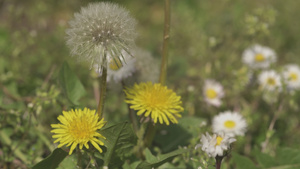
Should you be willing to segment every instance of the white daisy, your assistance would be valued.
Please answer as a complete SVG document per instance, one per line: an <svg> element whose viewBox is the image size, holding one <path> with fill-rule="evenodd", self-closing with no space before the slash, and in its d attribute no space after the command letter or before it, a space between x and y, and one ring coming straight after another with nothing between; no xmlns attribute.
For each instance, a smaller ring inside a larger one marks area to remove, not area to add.
<svg viewBox="0 0 300 169"><path fill-rule="evenodd" d="M225 111L214 117L213 120L212 124L213 132L217 133L218 132L223 132L232 135L232 136L239 135L243 136L246 131L247 124L243 116L236 112L226 111Z"/></svg>
<svg viewBox="0 0 300 169"><path fill-rule="evenodd" d="M292 90L299 89L300 87L300 69L298 65L294 64L288 64L290 65L286 65L283 73L284 82L286 83L288 89Z"/></svg>
<svg viewBox="0 0 300 169"><path fill-rule="evenodd" d="M223 133L213 134L212 136L206 132L206 135L203 134L200 140L201 144L196 145L195 149L202 147L201 149L207 153L210 157L222 156L224 155L224 151L228 150L230 146L230 144L236 141L236 139L227 134Z"/></svg>
<svg viewBox="0 0 300 169"><path fill-rule="evenodd" d="M206 79L203 90L205 100L207 103L218 107L219 106L220 106L222 102L221 103L221 98L225 97L224 96L223 86L219 83L214 80L208 79L207 81Z"/></svg>
<svg viewBox="0 0 300 169"><path fill-rule="evenodd" d="M266 70L268 71L264 71L259 74L258 81L262 88L269 91L280 90L281 90L281 86L282 86L281 82L281 78L279 74L278 74L273 70Z"/></svg>
<svg viewBox="0 0 300 169"><path fill-rule="evenodd" d="M243 52L242 56L242 60L245 64L254 69L261 68L267 68L271 65L270 64L275 62L276 60L276 54L271 48L262 46L257 44L248 48Z"/></svg>
<svg viewBox="0 0 300 169"><path fill-rule="evenodd" d="M120 57L120 60L115 59L111 57L108 57L108 63L107 76L107 80L109 83L112 79L117 83L124 79L128 78L130 76L134 73L136 69L135 64L136 59L125 52L122 52L122 56L124 57ZM95 65L96 71L101 77L102 73Z"/></svg>

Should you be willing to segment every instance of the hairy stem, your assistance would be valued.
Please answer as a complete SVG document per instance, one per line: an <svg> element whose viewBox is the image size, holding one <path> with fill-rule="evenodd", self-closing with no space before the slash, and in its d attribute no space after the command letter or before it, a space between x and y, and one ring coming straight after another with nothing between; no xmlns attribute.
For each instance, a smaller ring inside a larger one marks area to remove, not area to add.
<svg viewBox="0 0 300 169"><path fill-rule="evenodd" d="M100 79L100 93L99 102L97 110L98 115L100 119L101 119L103 115L104 103L106 94L107 78L107 68L106 66L102 66L101 69L102 75ZM104 56L104 63L106 63L106 58L107 60L106 56L107 56L105 51Z"/></svg>
<svg viewBox="0 0 300 169"><path fill-rule="evenodd" d="M165 6L164 11L165 15L164 28L163 45L162 52L162 60L160 72L160 77L159 82L163 85L165 84L167 72L168 54L169 43L170 33L170 0L165 0Z"/></svg>
<svg viewBox="0 0 300 169"><path fill-rule="evenodd" d="M144 138L144 146L146 147L150 147L152 144L152 142L154 138L156 131L156 127L152 124L154 123L150 122L149 123L147 127L146 134Z"/></svg>

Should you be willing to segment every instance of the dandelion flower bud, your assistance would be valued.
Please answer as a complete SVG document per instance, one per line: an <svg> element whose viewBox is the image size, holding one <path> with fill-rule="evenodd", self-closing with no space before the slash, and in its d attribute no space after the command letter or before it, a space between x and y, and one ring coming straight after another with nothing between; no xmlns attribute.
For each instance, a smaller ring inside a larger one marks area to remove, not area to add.
<svg viewBox="0 0 300 169"><path fill-rule="evenodd" d="M71 55L76 56L80 60L84 60L90 62L91 66L95 64L102 66L107 66L107 61L106 56L108 55L112 56L116 60L120 60L120 57L123 57L122 51L129 53L130 49L134 47L134 40L136 36L135 29L136 21L130 16L128 11L116 4L105 2L101 2L97 3L91 3L86 7L82 7L79 13L74 13L74 19L69 22L70 28L66 31L67 35L67 45L71 50Z"/></svg>

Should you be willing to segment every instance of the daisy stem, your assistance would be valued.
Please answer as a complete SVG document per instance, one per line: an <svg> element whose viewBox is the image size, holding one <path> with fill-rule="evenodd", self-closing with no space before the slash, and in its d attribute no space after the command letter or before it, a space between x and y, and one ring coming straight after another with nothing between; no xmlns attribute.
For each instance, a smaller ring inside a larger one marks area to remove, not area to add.
<svg viewBox="0 0 300 169"><path fill-rule="evenodd" d="M260 151L265 152L266 152L268 144L269 144L270 139L272 135L271 134L267 134L271 132L272 132L276 122L280 113L283 109L283 100L282 100L279 106L277 111L275 112L270 124L268 128L268 133L267 131L266 139L262 144L262 150Z"/></svg>
<svg viewBox="0 0 300 169"><path fill-rule="evenodd" d="M104 106L104 102L106 94L107 78L107 67L105 66L103 66L101 67L102 71L102 75L100 79L100 93L99 102L97 110L99 118L100 119L102 118ZM104 62L106 62L106 52L104 52Z"/></svg>
<svg viewBox="0 0 300 169"><path fill-rule="evenodd" d="M223 157L224 156L216 156L216 169L221 169L221 164Z"/></svg>
<svg viewBox="0 0 300 169"><path fill-rule="evenodd" d="M160 72L160 77L159 82L163 85L165 84L167 72L168 54L169 42L170 34L169 36L170 30L170 0L165 0L165 4L164 11L165 15L164 28L163 45L162 52L162 60Z"/></svg>

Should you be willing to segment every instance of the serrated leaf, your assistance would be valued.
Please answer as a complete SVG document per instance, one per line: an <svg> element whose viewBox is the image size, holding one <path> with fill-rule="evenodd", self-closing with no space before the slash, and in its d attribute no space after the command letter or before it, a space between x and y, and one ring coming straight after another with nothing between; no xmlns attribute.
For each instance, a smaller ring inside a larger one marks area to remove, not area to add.
<svg viewBox="0 0 300 169"><path fill-rule="evenodd" d="M169 153L165 154L159 155L155 158L154 158L155 156L149 154L151 153L149 149L145 149L146 158L148 156L148 159L148 160L145 161L140 163L137 167L136 169L150 169L158 167L163 164L170 160L172 158L176 156L184 153L188 151L185 149L179 149ZM146 153L148 153L147 155ZM149 159L150 161L148 161Z"/></svg>
<svg viewBox="0 0 300 169"><path fill-rule="evenodd" d="M104 144L107 148L107 152L104 155L104 166L109 166L109 168L118 166L122 166L122 162L118 159L122 158L127 155L131 152L134 145L136 144L137 138L130 124L131 123L126 122L124 123L120 123L109 127L102 130L101 133L107 139L103 140Z"/></svg>
<svg viewBox="0 0 300 169"><path fill-rule="evenodd" d="M83 96L84 96L86 92L81 82L75 74L70 68L67 62L64 62L64 63L59 73L58 79L60 84L62 88L64 93L68 99L72 104L77 105L79 104L79 99Z"/></svg>
<svg viewBox="0 0 300 169"><path fill-rule="evenodd" d="M233 152L232 155L232 159L234 163L235 165L236 163L236 169L258 169L258 167L256 167L256 166L250 159L246 157Z"/></svg>
<svg viewBox="0 0 300 169"><path fill-rule="evenodd" d="M68 153L64 151L60 148L55 149L47 158L46 158L38 163L34 166L33 167L32 169L56 169L58 166L65 158L68 154Z"/></svg>

